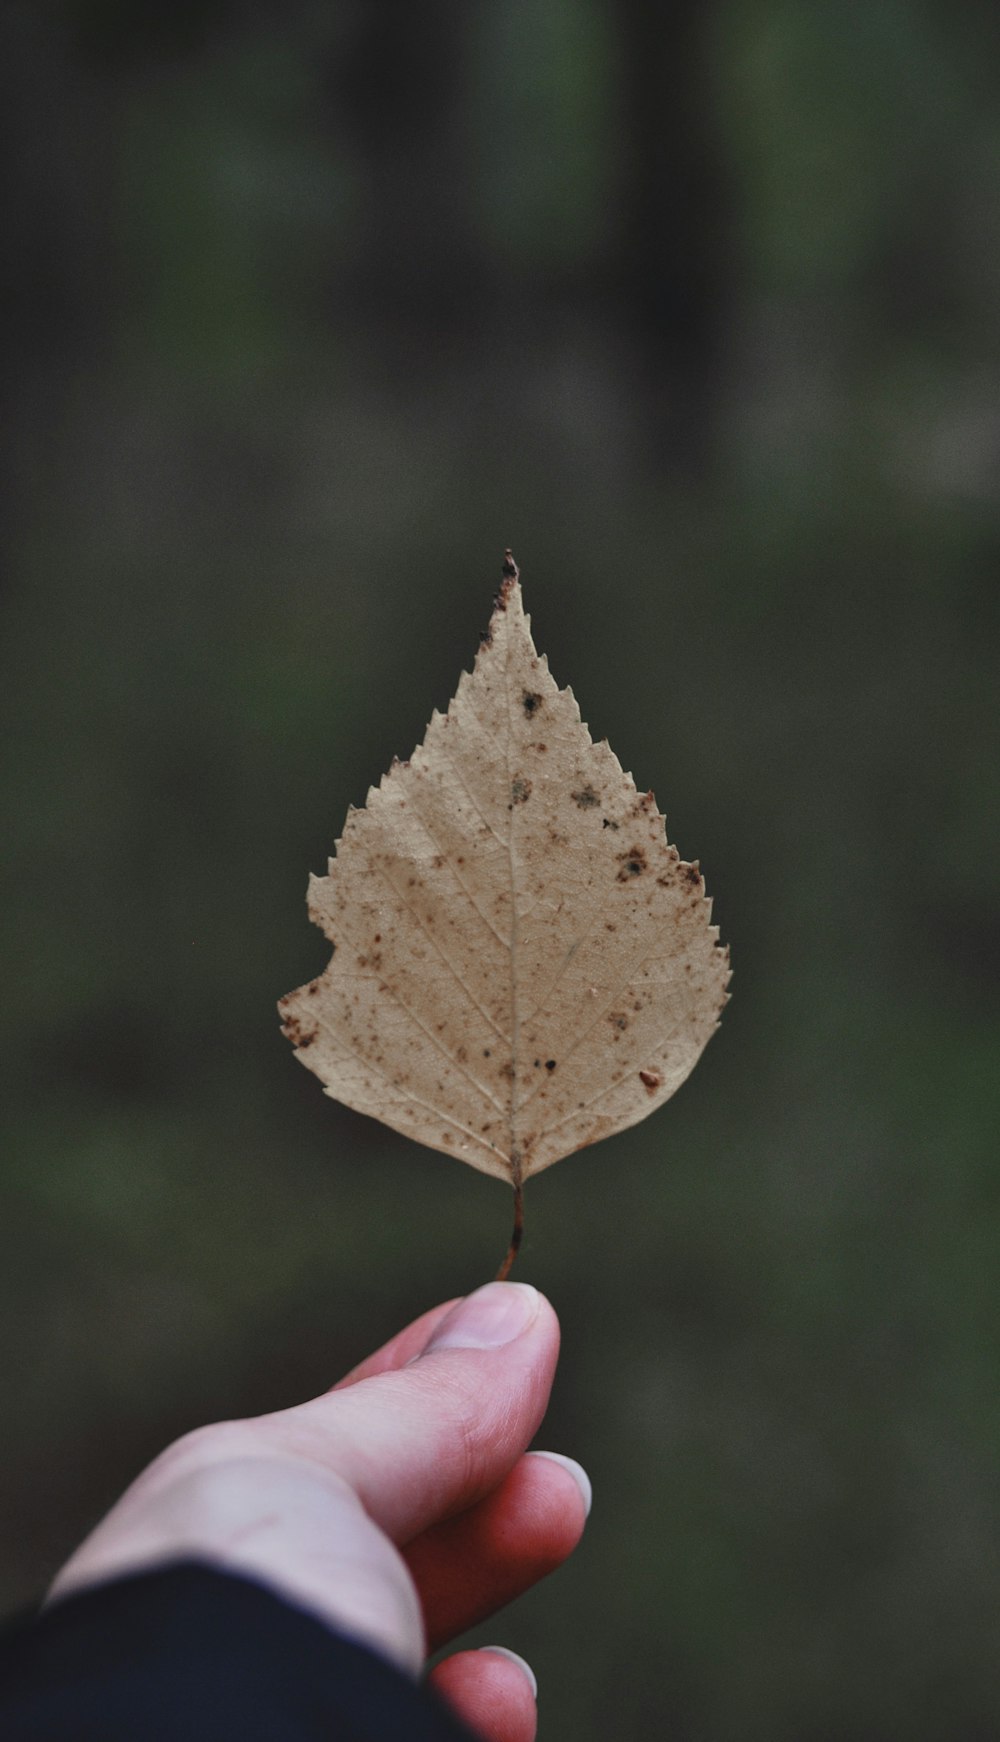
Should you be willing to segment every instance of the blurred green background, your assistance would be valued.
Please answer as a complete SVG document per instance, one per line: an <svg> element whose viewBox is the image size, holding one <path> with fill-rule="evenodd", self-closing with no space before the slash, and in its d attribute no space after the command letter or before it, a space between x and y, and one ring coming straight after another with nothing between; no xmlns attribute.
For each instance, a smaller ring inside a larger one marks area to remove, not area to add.
<svg viewBox="0 0 1000 1742"><path fill-rule="evenodd" d="M521 1275L547 1290L564 1318L565 1360L542 1441L585 1462L597 1494L588 1538L568 1567L488 1629L538 1669L544 1742L659 1735L690 1742L983 1737L997 1734L1000 1184L997 1150L997 578L1000 532L1000 13L991 2L766 0L258 3L12 3L0 15L5 382L2 638L4 940L0 1602L28 1602L124 1483L169 1437L208 1418L277 1408L321 1387L416 1312L491 1275L508 1238L508 1191L327 1101L279 1035L275 1001L328 960L303 901L353 803L447 702L486 622L505 544L518 555L538 645L643 787L653 785L683 855L701 858L736 974L723 1028L680 1096L651 1120L532 1181Z"/></svg>

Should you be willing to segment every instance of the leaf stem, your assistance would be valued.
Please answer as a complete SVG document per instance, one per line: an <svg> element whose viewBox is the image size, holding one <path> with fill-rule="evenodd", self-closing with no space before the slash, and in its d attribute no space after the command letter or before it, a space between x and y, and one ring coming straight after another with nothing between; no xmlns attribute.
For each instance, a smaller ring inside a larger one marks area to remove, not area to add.
<svg viewBox="0 0 1000 1742"><path fill-rule="evenodd" d="M519 1178L514 1181L514 1219L512 1235L508 1250L495 1279L497 1281L504 1281L508 1276L522 1241L524 1230L523 1184Z"/></svg>

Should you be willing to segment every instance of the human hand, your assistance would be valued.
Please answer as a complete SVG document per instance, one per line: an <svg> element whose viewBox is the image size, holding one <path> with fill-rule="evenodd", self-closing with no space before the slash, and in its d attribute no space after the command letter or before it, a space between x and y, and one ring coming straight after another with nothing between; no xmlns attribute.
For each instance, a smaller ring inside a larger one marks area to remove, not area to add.
<svg viewBox="0 0 1000 1742"><path fill-rule="evenodd" d="M558 1353L559 1325L549 1302L526 1284L489 1284L464 1300L446 1303L424 1314L322 1396L286 1411L197 1429L168 1448L137 1480L57 1576L51 1595L55 1599L87 1585L182 1559L202 1559L261 1582L415 1673L426 1655L493 1613L562 1562L579 1540L589 1506L589 1484L579 1465L546 1453L524 1453L546 1410ZM431 1683L488 1742L530 1742L536 1731L534 1689L519 1661L487 1649L453 1654L432 1671Z"/></svg>

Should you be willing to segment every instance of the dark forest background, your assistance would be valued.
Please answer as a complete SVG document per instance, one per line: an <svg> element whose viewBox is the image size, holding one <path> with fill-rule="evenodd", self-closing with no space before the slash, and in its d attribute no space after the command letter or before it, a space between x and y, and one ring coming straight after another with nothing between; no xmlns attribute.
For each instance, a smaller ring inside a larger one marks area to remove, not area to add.
<svg viewBox="0 0 1000 1742"><path fill-rule="evenodd" d="M206 1419L279 1407L321 1387L411 1315L490 1276L509 1235L507 1189L335 1106L291 1057L273 1005L328 959L303 903L353 801L417 740L472 658L509 543L519 561L538 643L642 786L653 786L683 855L700 858L734 965L733 1004L690 1084L655 1118L532 1181L522 1274L548 1291L565 1322L565 1361L542 1443L582 1458L597 1496L587 1541L564 1571L484 1633L527 1654L539 1673L545 1742L668 1735L677 1742L983 1738L997 1734L1000 1261L996 642L1000 516L1000 13L991 0L680 0L662 7L611 0L15 4L0 12L4 421L2 1050L0 1603L28 1602L120 1487L171 1436Z"/></svg>

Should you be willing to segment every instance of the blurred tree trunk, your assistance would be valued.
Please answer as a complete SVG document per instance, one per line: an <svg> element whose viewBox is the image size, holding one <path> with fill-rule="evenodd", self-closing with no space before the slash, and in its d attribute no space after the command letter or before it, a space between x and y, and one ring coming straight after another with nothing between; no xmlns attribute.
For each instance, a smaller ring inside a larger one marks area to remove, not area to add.
<svg viewBox="0 0 1000 1742"><path fill-rule="evenodd" d="M382 0L382 4L357 9L353 38L338 46L331 70L331 96L356 145L365 184L360 248L346 288L349 302L372 316L391 349L393 340L404 350L409 375L423 362L432 366L441 347L462 342L484 292L482 264L469 219L462 124L467 34L475 12L443 0Z"/></svg>
<svg viewBox="0 0 1000 1742"><path fill-rule="evenodd" d="M624 80L624 107L630 150L623 177L624 209L623 243L618 263L621 300L639 351L640 390L646 399L654 460L702 472L710 464L720 355L730 312L732 280L728 226L729 199L715 126L706 37L711 8L704 0L674 0L663 8L639 0L617 0L615 8Z"/></svg>

